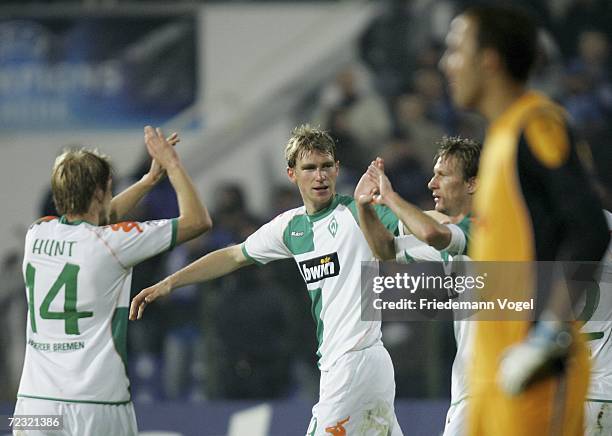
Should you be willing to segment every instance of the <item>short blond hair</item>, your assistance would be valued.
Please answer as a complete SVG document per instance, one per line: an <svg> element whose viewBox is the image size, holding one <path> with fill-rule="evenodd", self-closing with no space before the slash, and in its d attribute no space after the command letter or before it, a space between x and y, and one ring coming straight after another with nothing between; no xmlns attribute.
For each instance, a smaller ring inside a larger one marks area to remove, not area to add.
<svg viewBox="0 0 612 436"><path fill-rule="evenodd" d="M334 161L337 161L336 154L336 147L334 141L327 131L312 127L307 124L298 126L292 131L292 135L285 147L285 157L288 167L294 168L298 158L303 156L310 152L315 151L331 155Z"/></svg>
<svg viewBox="0 0 612 436"><path fill-rule="evenodd" d="M53 198L58 213L76 215L84 214L88 211L95 192L99 188L105 193L108 183L112 175L112 169L109 158L101 154L96 150L91 150L83 148L72 148L66 150L56 158L52 172L51 183Z"/></svg>

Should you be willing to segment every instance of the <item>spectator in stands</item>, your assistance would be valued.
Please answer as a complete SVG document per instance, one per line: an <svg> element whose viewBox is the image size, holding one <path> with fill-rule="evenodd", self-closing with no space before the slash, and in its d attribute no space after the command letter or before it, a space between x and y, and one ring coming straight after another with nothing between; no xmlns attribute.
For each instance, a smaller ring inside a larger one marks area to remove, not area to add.
<svg viewBox="0 0 612 436"><path fill-rule="evenodd" d="M588 30L580 33L578 47L578 56L570 61L567 69L566 84L567 92L563 99L564 104L572 116L579 129L583 131L602 128L612 111L612 85L609 72L609 43L605 33L598 31Z"/></svg>
<svg viewBox="0 0 612 436"><path fill-rule="evenodd" d="M425 105L427 116L440 126L447 133L454 132L455 124L455 112L445 92L443 80L439 72L433 68L425 68L415 72L412 79L412 86L416 94L421 98Z"/></svg>
<svg viewBox="0 0 612 436"><path fill-rule="evenodd" d="M427 188L427 184L429 180L430 176L424 169L425 168L423 161L427 160L427 165L430 166L434 156L434 152L429 153L428 157L418 155L417 148L412 140L405 136L395 136L390 139L382 149L380 154L388 164L386 170L388 177L392 180L396 190L402 197L408 199L413 203L423 206L427 211L433 207L431 193ZM432 140L432 144L436 142Z"/></svg>
<svg viewBox="0 0 612 436"><path fill-rule="evenodd" d="M339 109L343 109L345 128L354 138L360 147L367 148L378 143L381 138L386 138L390 132L392 126L390 117L384 101L370 85L367 79L365 70L355 65L351 65L340 72L333 83L323 89L319 102L319 106L314 115L314 124L319 125L324 129L331 129L329 121L334 118L330 115Z"/></svg>
<svg viewBox="0 0 612 436"><path fill-rule="evenodd" d="M397 97L395 105L395 113L398 130L403 137L409 137L412 157L417 159L422 166L430 166L432 158L435 152L435 141L442 137L444 132L440 124L435 122L427 116L427 103L423 97L415 93L407 93ZM393 162L393 160L385 160L388 162Z"/></svg>

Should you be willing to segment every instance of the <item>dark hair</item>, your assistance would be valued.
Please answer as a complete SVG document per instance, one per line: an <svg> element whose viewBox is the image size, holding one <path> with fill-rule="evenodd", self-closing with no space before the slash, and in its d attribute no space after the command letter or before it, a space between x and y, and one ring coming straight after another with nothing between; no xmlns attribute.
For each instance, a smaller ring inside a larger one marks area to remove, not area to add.
<svg viewBox="0 0 612 436"><path fill-rule="evenodd" d="M445 159L449 157L455 157L460 164L461 164L464 180L468 181L477 175L481 150L482 148L481 144L473 140L456 136L453 137L445 136L436 143L438 150L434 158L434 164L440 158Z"/></svg>
<svg viewBox="0 0 612 436"><path fill-rule="evenodd" d="M537 27L534 19L524 11L514 7L478 5L469 7L462 13L474 19L477 25L477 42L479 48L491 48L498 52L508 72L512 78L520 82L526 82L537 55Z"/></svg>

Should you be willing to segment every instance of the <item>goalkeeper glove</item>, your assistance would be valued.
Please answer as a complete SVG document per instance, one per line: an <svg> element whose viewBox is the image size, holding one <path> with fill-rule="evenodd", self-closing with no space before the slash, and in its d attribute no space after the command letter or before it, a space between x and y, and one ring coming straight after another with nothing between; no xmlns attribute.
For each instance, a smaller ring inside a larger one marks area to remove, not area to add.
<svg viewBox="0 0 612 436"><path fill-rule="evenodd" d="M572 337L568 324L558 321L538 321L524 341L509 348L502 357L499 368L498 381L503 391L511 395L517 395L524 391L529 385L538 380L562 371L567 356L572 342Z"/></svg>

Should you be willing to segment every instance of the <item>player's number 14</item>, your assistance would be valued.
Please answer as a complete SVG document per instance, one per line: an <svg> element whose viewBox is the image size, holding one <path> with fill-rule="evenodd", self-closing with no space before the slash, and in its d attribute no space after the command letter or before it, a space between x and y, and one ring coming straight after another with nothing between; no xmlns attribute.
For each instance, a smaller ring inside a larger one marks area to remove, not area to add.
<svg viewBox="0 0 612 436"><path fill-rule="evenodd" d="M47 319L64 320L66 334L75 335L80 334L78 323L79 318L93 317L93 312L86 311L80 312L76 311L77 297L77 279L80 267L77 265L66 263L58 277L44 298L39 310L40 318ZM26 268L26 286L28 290L28 303L30 315L30 322L32 331L37 332L34 295L35 297L34 289L36 270L29 262ZM50 306L53 300L55 299L62 287L65 287L64 298L64 312L58 312L50 311Z"/></svg>

